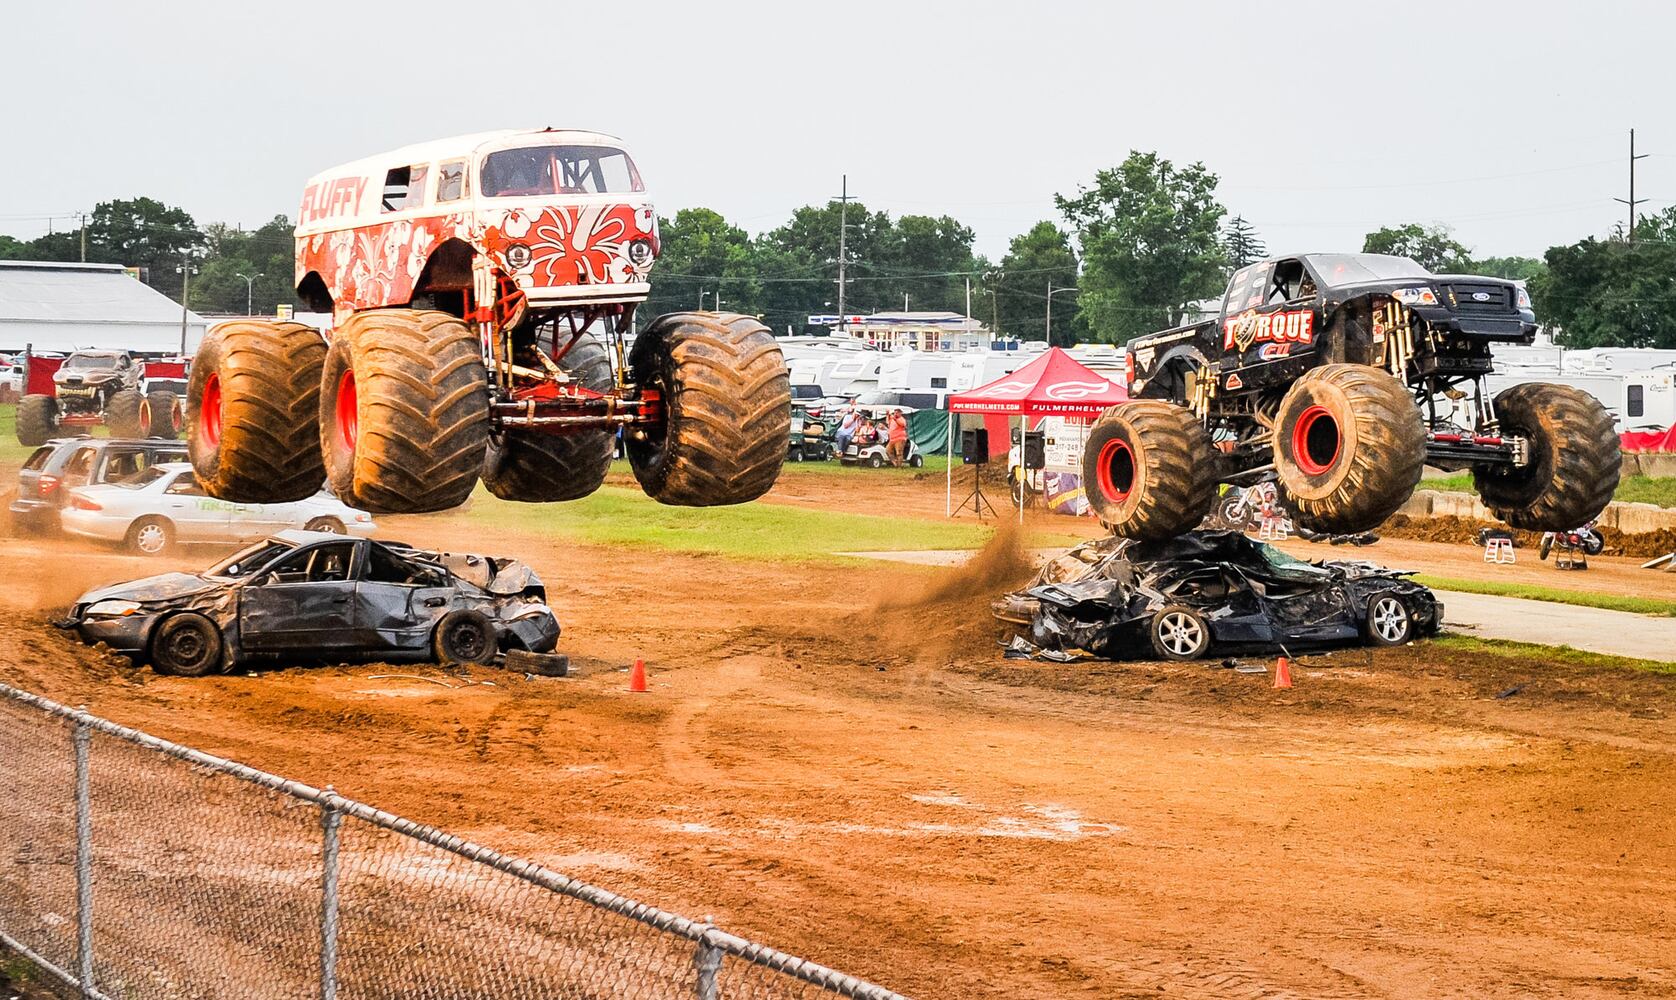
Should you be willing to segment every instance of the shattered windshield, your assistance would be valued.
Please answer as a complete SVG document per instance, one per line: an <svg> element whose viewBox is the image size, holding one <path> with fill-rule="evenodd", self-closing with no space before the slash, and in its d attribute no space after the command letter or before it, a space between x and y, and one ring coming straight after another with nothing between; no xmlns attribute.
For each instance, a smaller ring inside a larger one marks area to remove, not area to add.
<svg viewBox="0 0 1676 1000"><path fill-rule="evenodd" d="M1259 544L1257 548L1261 556L1269 566L1283 574L1294 578L1327 575L1327 571L1308 562L1296 558L1271 545Z"/></svg>
<svg viewBox="0 0 1676 1000"><path fill-rule="evenodd" d="M626 153L620 149L604 146L563 145L530 147L496 151L485 157L480 173L482 195L489 197L527 197L531 196L639 192L644 190L636 168Z"/></svg>
<svg viewBox="0 0 1676 1000"><path fill-rule="evenodd" d="M250 546L231 555L205 572L204 576L233 579L244 577L260 569L281 555L295 548L293 544L275 539L268 539Z"/></svg>
<svg viewBox="0 0 1676 1000"><path fill-rule="evenodd" d="M1377 281L1431 277L1430 272L1410 258L1376 254L1314 254L1305 257L1324 285L1334 287Z"/></svg>
<svg viewBox="0 0 1676 1000"><path fill-rule="evenodd" d="M109 369L117 367L118 360L116 355L74 354L64 361L62 367L66 369Z"/></svg>

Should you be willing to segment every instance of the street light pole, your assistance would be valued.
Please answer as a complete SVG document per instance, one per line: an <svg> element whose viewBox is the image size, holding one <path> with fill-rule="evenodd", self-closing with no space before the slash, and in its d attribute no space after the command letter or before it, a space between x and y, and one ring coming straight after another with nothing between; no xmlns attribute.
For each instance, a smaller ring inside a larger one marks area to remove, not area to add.
<svg viewBox="0 0 1676 1000"><path fill-rule="evenodd" d="M263 272L258 272L252 276L247 276L241 273L235 276L247 281L247 316L253 316L253 283L255 279L265 276Z"/></svg>
<svg viewBox="0 0 1676 1000"><path fill-rule="evenodd" d="M1050 278L1047 285L1046 337L1047 343L1049 347L1053 346L1051 322L1051 311L1054 294L1075 293L1079 290L1074 287L1064 287L1055 289Z"/></svg>
<svg viewBox="0 0 1676 1000"><path fill-rule="evenodd" d="M707 290L700 289L699 294L697 310L701 312L703 311L703 304L706 294L708 294Z"/></svg>

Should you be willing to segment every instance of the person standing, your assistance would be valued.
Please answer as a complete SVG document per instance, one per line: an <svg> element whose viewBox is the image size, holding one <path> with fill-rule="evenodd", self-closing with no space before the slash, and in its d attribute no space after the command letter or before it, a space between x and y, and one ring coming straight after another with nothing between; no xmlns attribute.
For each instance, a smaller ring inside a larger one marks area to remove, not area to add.
<svg viewBox="0 0 1676 1000"><path fill-rule="evenodd" d="M893 466L900 467L905 464L907 455L908 435L907 423L900 409L892 409L887 419L887 454Z"/></svg>

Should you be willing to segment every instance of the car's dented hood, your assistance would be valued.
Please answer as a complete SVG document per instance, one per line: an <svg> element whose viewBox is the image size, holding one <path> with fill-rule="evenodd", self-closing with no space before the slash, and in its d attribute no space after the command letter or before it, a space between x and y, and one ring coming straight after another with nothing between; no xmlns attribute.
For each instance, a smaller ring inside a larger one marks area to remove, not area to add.
<svg viewBox="0 0 1676 1000"><path fill-rule="evenodd" d="M104 600L127 600L143 603L172 600L221 589L225 584L199 575L177 572L170 572L88 591L76 603L85 605Z"/></svg>
<svg viewBox="0 0 1676 1000"><path fill-rule="evenodd" d="M506 596L521 594L532 588L542 589L541 579L530 568L519 560L484 556L473 554L437 553L438 561L457 578L493 595Z"/></svg>

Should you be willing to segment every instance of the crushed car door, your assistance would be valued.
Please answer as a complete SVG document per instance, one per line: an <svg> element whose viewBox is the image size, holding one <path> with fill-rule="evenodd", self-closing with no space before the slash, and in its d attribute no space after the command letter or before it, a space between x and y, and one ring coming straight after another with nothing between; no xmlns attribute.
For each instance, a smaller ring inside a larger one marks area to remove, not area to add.
<svg viewBox="0 0 1676 1000"><path fill-rule="evenodd" d="M356 645L352 632L354 582L351 574L357 541L343 541L302 547L275 562L241 590L239 605L240 644L252 652L315 649L339 649Z"/></svg>
<svg viewBox="0 0 1676 1000"><path fill-rule="evenodd" d="M432 625L448 609L456 590L446 571L439 567L409 559L381 544L370 542L360 575L355 587L353 626L359 641L371 648L394 650L424 650L430 648Z"/></svg>
<svg viewBox="0 0 1676 1000"><path fill-rule="evenodd" d="M1325 574L1270 575L1254 582L1268 611L1278 641L1302 643L1328 642L1354 638L1359 631L1353 617L1349 591L1344 583Z"/></svg>

